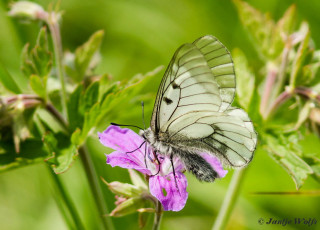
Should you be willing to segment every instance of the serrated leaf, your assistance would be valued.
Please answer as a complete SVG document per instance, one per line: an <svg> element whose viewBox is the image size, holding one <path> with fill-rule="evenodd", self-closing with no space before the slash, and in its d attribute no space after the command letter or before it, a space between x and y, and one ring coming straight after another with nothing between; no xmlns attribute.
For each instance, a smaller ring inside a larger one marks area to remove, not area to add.
<svg viewBox="0 0 320 230"><path fill-rule="evenodd" d="M302 71L302 77L304 83L305 81L305 84L308 84L314 80L318 72L320 66L320 62L316 62L318 63L313 63L303 66Z"/></svg>
<svg viewBox="0 0 320 230"><path fill-rule="evenodd" d="M297 155L301 155L301 153L297 154L293 150L288 144L289 142L288 140L287 143L283 143L283 138L276 138L270 135L265 135L264 138L266 144L264 147L273 159L287 171L294 181L298 190L301 187L308 176L308 174L312 174L313 172L312 168L300 157Z"/></svg>
<svg viewBox="0 0 320 230"><path fill-rule="evenodd" d="M285 42L291 33L293 28L295 17L296 19L296 6L292 4L287 10L277 23L274 28L271 44L270 51L269 50L270 55L274 58L278 57L281 53L285 45Z"/></svg>
<svg viewBox="0 0 320 230"><path fill-rule="evenodd" d="M80 106L79 111L83 114L91 108L94 104L98 102L99 94L99 82L97 81L95 82L94 82L90 85L87 88L83 96L80 100Z"/></svg>
<svg viewBox="0 0 320 230"><path fill-rule="evenodd" d="M236 80L237 84L236 90L239 104L245 109L247 110L250 104L252 96L254 91L255 83L255 77L253 72L249 66L248 62L245 55L244 54L240 49L234 49L232 53L234 63L235 63Z"/></svg>
<svg viewBox="0 0 320 230"><path fill-rule="evenodd" d="M161 68L157 68L157 69L144 75L139 74L131 79L127 84L123 85L116 84L110 87L104 95L100 101L99 101L90 108L90 110L86 111L84 118L84 122L83 127L81 131L81 135L80 142L81 144L85 141L91 130L93 130L101 121L106 119L106 117L111 116L111 112L115 106L120 104L126 101L131 100L138 95L146 86L151 84L151 81L153 81L152 76L158 72Z"/></svg>
<svg viewBox="0 0 320 230"><path fill-rule="evenodd" d="M311 133L304 136L304 140L302 141L303 151L303 158L311 167L314 173L313 172L313 176L320 184L320 150L319 152L320 146L319 137L312 133Z"/></svg>
<svg viewBox="0 0 320 230"><path fill-rule="evenodd" d="M0 83L8 90L16 94L18 94L22 93L21 89L19 87L12 76L9 73L3 65L4 64L0 63Z"/></svg>
<svg viewBox="0 0 320 230"><path fill-rule="evenodd" d="M72 133L71 138L71 143L75 145L76 146L80 146L81 144L81 130L78 128Z"/></svg>
<svg viewBox="0 0 320 230"><path fill-rule="evenodd" d="M315 106L314 105L313 102L309 101L307 101L303 107L299 112L298 120L295 126L295 129L298 129L308 118L310 114L311 109Z"/></svg>
<svg viewBox="0 0 320 230"><path fill-rule="evenodd" d="M247 29L252 39L254 45L256 49L263 59L267 59L270 55L269 51L270 51L272 31L273 31L275 26L273 21L268 14L263 14L259 11L254 8L247 3L240 0L233 0L234 3L238 11L240 19L242 23Z"/></svg>
<svg viewBox="0 0 320 230"><path fill-rule="evenodd" d="M70 168L75 158L78 154L78 152L76 146L70 143L69 137L61 133L54 134L50 132L46 134L45 134L43 138L43 140L48 149L48 150L52 155L52 156L46 159L47 163L51 166L56 174L59 174L64 172Z"/></svg>
<svg viewBox="0 0 320 230"><path fill-rule="evenodd" d="M46 101L46 90L47 76L40 78L39 76L35 75L31 75L29 82L31 87L36 94L40 97L45 99Z"/></svg>
<svg viewBox="0 0 320 230"><path fill-rule="evenodd" d="M70 130L73 131L77 128L82 128L84 117L84 115L80 113L79 109L80 105L80 100L83 89L83 87L81 83L72 93L67 104L68 112L68 117Z"/></svg>
<svg viewBox="0 0 320 230"><path fill-rule="evenodd" d="M248 31L255 47L258 53L264 61L269 59L274 60L281 54L284 47L286 39L290 34L293 27L295 17L296 13L296 7L293 5L285 12L282 18L275 24L274 19L273 21L268 13L264 14L251 6L247 3L240 0L233 0L233 1L237 8L241 21L244 26Z"/></svg>
<svg viewBox="0 0 320 230"><path fill-rule="evenodd" d="M75 54L74 61L73 65L70 65L66 66L66 71L75 82L80 82L84 78L92 60L95 54L98 50L101 44L104 33L102 30L96 32L90 37L88 41L81 46L76 49Z"/></svg>
<svg viewBox="0 0 320 230"><path fill-rule="evenodd" d="M48 75L51 69L52 65L52 54L49 50L48 39L47 34L46 27L44 27L40 30L35 47L30 50L29 48L29 44L26 44L23 49L21 58L22 62L21 67L23 73L29 78L32 74L37 75L40 77L44 77Z"/></svg>

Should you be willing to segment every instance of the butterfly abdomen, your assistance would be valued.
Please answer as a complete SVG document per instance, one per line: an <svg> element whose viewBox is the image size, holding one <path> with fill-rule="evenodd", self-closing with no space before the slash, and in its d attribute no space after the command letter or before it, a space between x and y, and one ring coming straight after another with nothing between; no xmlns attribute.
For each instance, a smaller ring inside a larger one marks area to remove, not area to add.
<svg viewBox="0 0 320 230"><path fill-rule="evenodd" d="M200 156L199 154L190 152L182 151L174 151L177 156L181 159L185 166L187 171L191 172L198 180L208 182L213 182L218 176L219 178L218 174L205 159Z"/></svg>
<svg viewBox="0 0 320 230"><path fill-rule="evenodd" d="M169 156L178 157L184 163L186 170L192 173L199 181L213 182L218 176L217 172L213 169L209 163L197 153L186 149L176 148L167 143L158 139L160 138L156 136L151 129L146 129L141 134L157 153L160 154Z"/></svg>

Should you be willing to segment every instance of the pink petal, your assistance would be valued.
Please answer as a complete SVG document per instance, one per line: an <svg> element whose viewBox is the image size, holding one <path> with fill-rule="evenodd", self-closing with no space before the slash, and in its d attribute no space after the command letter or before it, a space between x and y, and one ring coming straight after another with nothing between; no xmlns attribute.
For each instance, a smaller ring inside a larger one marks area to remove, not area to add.
<svg viewBox="0 0 320 230"><path fill-rule="evenodd" d="M102 133L98 133L99 139L101 143L107 147L120 151L125 152L129 152L134 150L138 148L142 143L144 141L143 138L131 130L126 128L123 129L117 126L111 125Z"/></svg>
<svg viewBox="0 0 320 230"><path fill-rule="evenodd" d="M127 154L130 157L134 159L131 159L138 163L142 166L144 165L144 147L146 146L143 146L139 149L138 149L144 141L143 138L131 130L129 129L121 129L121 128L117 126L111 125L102 133L98 133L99 139L101 143L107 147L114 149L120 152L126 153L127 152L132 152ZM137 150L133 152L132 151L134 150Z"/></svg>
<svg viewBox="0 0 320 230"><path fill-rule="evenodd" d="M177 172L176 175L177 185L179 190L177 190L176 185L174 178L173 173L171 173L164 177L159 175L155 176L151 176L149 180L149 185L150 193L158 199L162 204L165 211L180 211L185 206L188 196L188 192L186 191L187 185L187 180L184 174Z"/></svg>
<svg viewBox="0 0 320 230"><path fill-rule="evenodd" d="M210 154L204 153L199 154L211 165L214 170L218 173L219 177L220 178L224 177L228 172L228 170L224 170L220 162L217 157L214 156Z"/></svg>
<svg viewBox="0 0 320 230"><path fill-rule="evenodd" d="M113 152L113 153L106 155L107 159L107 162L105 162L113 167L118 166L124 168L136 169L138 171L144 174L149 174L150 176L150 170L148 169L139 161L133 157L132 156L132 155L117 151Z"/></svg>

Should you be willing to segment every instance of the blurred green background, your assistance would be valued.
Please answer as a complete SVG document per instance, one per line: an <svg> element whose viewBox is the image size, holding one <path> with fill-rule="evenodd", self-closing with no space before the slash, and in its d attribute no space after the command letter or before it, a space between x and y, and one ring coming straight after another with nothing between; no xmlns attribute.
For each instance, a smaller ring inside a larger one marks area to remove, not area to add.
<svg viewBox="0 0 320 230"><path fill-rule="evenodd" d="M109 73L116 80L128 79L138 73L145 73L160 65L167 66L175 50L183 43L190 42L203 35L211 34L217 37L229 50L238 47L244 51L254 70L258 72L261 65L258 56L240 22L235 8L231 1L213 0L178 0L174 1L164 0L94 0L88 1L62 0L60 9L64 11L61 29L64 49L73 51L78 46L85 42L92 33L100 29L106 31L101 50L102 60L96 73ZM263 151L258 148L253 161L250 165L242 189L241 194L230 220L228 229L306 229L306 225L276 226L258 225L258 218L290 219L295 218L315 218L320 222L320 196L307 196L253 195L252 192L265 191L295 191L295 185L290 176ZM68 229L55 202L56 193L50 176L44 164L38 164L0 174L0 229ZM201 183L188 174L188 187L189 197L186 207L178 213L165 212L161 229L210 229L219 210L233 172L231 169L225 179L219 180L212 184ZM10 1L2 0L0 4L0 61L18 81L21 86L26 82L19 70L21 49L26 42L34 43L39 29L38 24L22 24L6 16ZM246 1L262 12L269 12L276 21L292 3L297 4L298 22L305 20L309 22L316 49L319 49L320 39L320 0L299 0L293 1L285 0L253 1ZM80 161L76 162L70 170L61 175L88 229L95 229L96 217L93 200ZM111 152L97 141L97 136L93 135L88 141L89 151L94 159L97 172L108 181L129 181L127 170L106 165L104 153ZM137 214L112 219L117 229L138 229ZM141 124L141 105L137 104L136 112L120 122ZM300 191L319 189L319 185L313 178L308 178ZM108 202L109 211L114 208L114 197L105 186L105 196ZM154 85L150 86L155 94L164 70L157 77ZM36 1L46 9L51 1ZM121 113L126 105L120 104L114 114ZM151 105L146 109L147 117L151 116ZM320 223L316 225L307 229L320 229ZM106 122L105 127L98 127L98 132L109 126Z"/></svg>

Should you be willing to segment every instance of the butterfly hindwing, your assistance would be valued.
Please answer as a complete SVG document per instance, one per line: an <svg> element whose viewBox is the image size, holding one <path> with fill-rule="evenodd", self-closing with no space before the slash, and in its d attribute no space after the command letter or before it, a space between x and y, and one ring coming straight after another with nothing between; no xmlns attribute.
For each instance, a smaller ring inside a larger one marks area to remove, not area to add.
<svg viewBox="0 0 320 230"><path fill-rule="evenodd" d="M242 167L248 164L252 159L257 140L257 135L254 130L253 125L248 116L243 110L231 107L223 113L208 114L204 114L196 119L191 123L188 122L186 126L178 130L169 136L170 143L183 149L192 149L197 152L205 152L210 153L216 156L226 165L234 167ZM201 134L205 133L205 136L200 136L199 131ZM188 129L192 126L192 130Z"/></svg>

